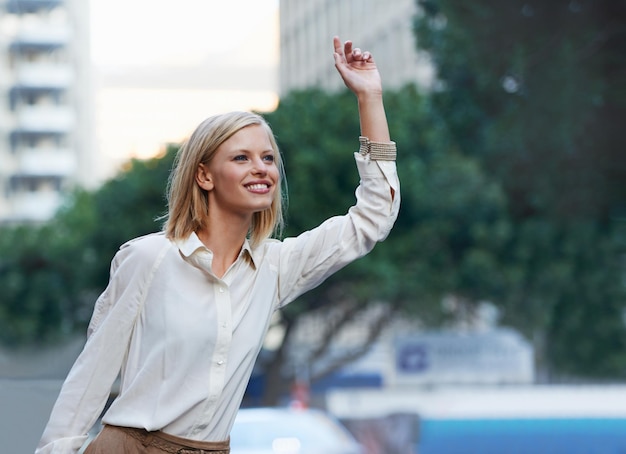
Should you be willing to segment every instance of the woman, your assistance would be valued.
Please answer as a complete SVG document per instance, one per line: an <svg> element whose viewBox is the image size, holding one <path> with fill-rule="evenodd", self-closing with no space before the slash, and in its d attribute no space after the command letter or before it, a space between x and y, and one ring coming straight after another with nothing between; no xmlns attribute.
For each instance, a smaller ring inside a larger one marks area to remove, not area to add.
<svg viewBox="0 0 626 454"><path fill-rule="evenodd" d="M273 312L320 283L331 274L372 249L376 242L384 240L394 223L399 207L399 187L395 166L395 145L390 139L382 99L382 83L372 56L334 38L335 65L344 82L357 95L361 127L360 150L355 156L361 179L356 203L346 215L332 218L310 231L283 241L268 239L282 225L281 196L282 161L270 128L259 115L237 112L209 118L199 126L179 152L168 192L169 211L164 232L135 239L122 246L112 261L110 283L96 303L84 349L66 379L36 453L77 453L106 403L113 383L121 370L120 393L103 417L104 429L88 447L86 454L123 453L201 452L228 453L230 430Z"/></svg>

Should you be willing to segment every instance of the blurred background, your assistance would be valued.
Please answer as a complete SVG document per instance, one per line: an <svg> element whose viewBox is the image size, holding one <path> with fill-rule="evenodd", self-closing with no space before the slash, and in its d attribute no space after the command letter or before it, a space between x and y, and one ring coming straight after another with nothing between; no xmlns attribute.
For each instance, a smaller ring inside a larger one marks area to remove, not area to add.
<svg viewBox="0 0 626 454"><path fill-rule="evenodd" d="M382 74L391 133L398 146L403 201L399 220L385 243L276 315L246 394L244 407L316 408L341 421L368 454L626 453L626 163L624 123L626 116L626 0L481 0L458 2L451 0L158 0L0 0L0 438L7 453L33 452L65 376L82 347L93 304L107 283L110 261L118 247L130 238L159 230L168 173L179 144L206 116L231 110L255 110L271 123L283 155L290 189L286 236L299 233L350 207L358 178L351 154L358 146L358 118L354 96L346 91L332 64L332 37L336 35L372 52Z"/></svg>

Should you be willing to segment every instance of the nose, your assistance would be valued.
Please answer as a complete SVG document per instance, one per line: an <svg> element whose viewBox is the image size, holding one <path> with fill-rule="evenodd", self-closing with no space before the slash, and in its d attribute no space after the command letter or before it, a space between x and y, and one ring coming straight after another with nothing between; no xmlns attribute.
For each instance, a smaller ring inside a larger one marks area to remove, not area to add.
<svg viewBox="0 0 626 454"><path fill-rule="evenodd" d="M257 175L264 175L267 173L266 164L263 160L262 158L258 157L253 160L253 165L252 172Z"/></svg>

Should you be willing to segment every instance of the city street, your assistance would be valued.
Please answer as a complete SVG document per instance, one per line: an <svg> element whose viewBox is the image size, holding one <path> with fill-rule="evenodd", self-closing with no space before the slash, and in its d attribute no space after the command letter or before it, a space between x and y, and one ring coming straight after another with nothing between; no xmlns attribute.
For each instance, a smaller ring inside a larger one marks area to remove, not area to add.
<svg viewBox="0 0 626 454"><path fill-rule="evenodd" d="M6 348L0 348L0 438L3 442L2 453L13 454L28 454L33 453L67 373L84 345L84 336L78 336L71 340L45 348L44 347L13 350Z"/></svg>
<svg viewBox="0 0 626 454"><path fill-rule="evenodd" d="M62 385L62 380L0 379L0 438L3 442L3 452L14 454L26 454L33 453L46 423L51 409Z"/></svg>

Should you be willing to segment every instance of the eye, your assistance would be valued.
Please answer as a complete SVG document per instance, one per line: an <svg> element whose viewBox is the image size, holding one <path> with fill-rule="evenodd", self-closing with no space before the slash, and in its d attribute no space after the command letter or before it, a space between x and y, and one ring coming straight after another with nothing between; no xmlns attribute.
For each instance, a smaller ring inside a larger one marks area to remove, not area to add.
<svg viewBox="0 0 626 454"><path fill-rule="evenodd" d="M263 160L267 161L268 162L274 162L275 160L275 159L274 155L270 154L263 156Z"/></svg>
<svg viewBox="0 0 626 454"><path fill-rule="evenodd" d="M238 155L233 158L234 161L243 161L247 160L247 156L243 154L239 155Z"/></svg>

